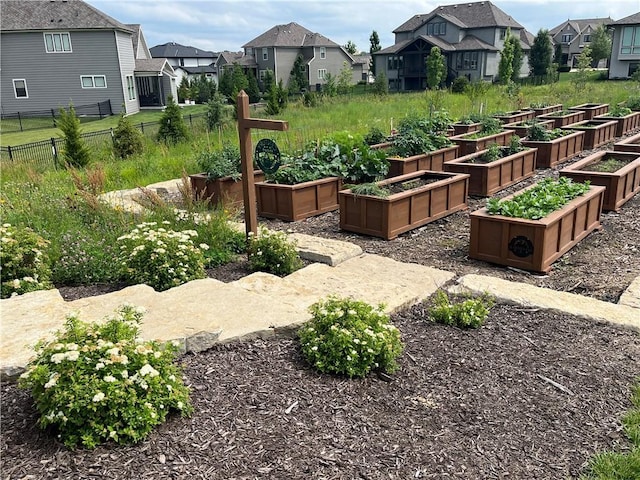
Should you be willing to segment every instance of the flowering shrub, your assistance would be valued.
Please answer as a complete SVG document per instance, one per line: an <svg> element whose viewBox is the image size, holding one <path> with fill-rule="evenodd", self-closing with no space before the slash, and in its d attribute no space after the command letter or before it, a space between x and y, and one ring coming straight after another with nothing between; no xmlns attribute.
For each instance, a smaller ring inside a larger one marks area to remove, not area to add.
<svg viewBox="0 0 640 480"><path fill-rule="evenodd" d="M159 292L182 284L192 280L205 277L204 266L204 255L202 251L208 249L208 244L202 244L195 246L192 239L197 236L197 232L193 230L175 231L160 227L156 228L157 222L146 222L139 225L128 234L119 237L121 262L125 269L124 277L132 283L145 283ZM165 220L164 225L171 224Z"/></svg>
<svg viewBox="0 0 640 480"><path fill-rule="evenodd" d="M459 303L451 304L447 295L440 289L436 294L433 307L430 310L430 315L433 321L449 325L454 325L463 328L477 328L483 325L494 302L490 296L486 295L476 299L468 299Z"/></svg>
<svg viewBox="0 0 640 480"><path fill-rule="evenodd" d="M401 353L403 348L398 329L389 323L389 316L383 312L383 305L375 308L364 302L351 299L343 299L332 296L325 300L313 304L310 308L313 318L299 330L299 336L303 354L309 363L322 372L345 374L351 377L364 377L372 370L392 372L397 368L395 360Z"/></svg>
<svg viewBox="0 0 640 480"><path fill-rule="evenodd" d="M180 411L183 416L190 414L189 390L183 383L178 369L173 363L178 348L172 344L161 345L157 342L142 342L137 338L143 310L126 304L103 325L83 323L74 314L68 317L64 331L60 331L52 342L36 344L37 357L27 366L27 371L20 376L19 385L31 392L40 416L37 424L42 428L53 427L58 433L58 437L69 447L81 446L92 448L109 440L124 444L136 442L148 435L154 426L164 422L170 410Z"/></svg>
<svg viewBox="0 0 640 480"><path fill-rule="evenodd" d="M295 243L289 241L285 232L270 231L265 228L261 228L259 235L254 235L250 234L248 248L248 256L250 267L253 271L261 271L281 276L287 275L301 268L302 262L297 252Z"/></svg>
<svg viewBox="0 0 640 480"><path fill-rule="evenodd" d="M49 258L46 252L49 243L29 228L19 228L5 222L0 228L0 250L1 298L7 298L13 295L17 295L33 291L51 288Z"/></svg>

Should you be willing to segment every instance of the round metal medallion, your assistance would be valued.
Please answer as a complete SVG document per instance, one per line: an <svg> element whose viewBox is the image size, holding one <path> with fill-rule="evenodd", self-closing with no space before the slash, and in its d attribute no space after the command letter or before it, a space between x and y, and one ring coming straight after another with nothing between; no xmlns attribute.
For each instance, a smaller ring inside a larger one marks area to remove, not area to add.
<svg viewBox="0 0 640 480"><path fill-rule="evenodd" d="M259 168L265 173L272 174L276 172L281 165L281 155L279 149L273 140L265 138L260 140L255 147L254 159Z"/></svg>

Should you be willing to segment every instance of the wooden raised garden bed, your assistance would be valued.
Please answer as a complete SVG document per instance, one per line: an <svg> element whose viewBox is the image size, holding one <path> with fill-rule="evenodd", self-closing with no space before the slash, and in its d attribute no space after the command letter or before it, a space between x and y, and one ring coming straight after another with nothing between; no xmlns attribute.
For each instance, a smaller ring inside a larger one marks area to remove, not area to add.
<svg viewBox="0 0 640 480"><path fill-rule="evenodd" d="M387 175L388 178L415 172L419 170L424 170L443 171L443 163L456 158L458 153L459 148L458 144L453 146L447 147L430 152L418 155L403 158L395 157L388 157L389 165L389 171Z"/></svg>
<svg viewBox="0 0 640 480"><path fill-rule="evenodd" d="M209 179L208 175L203 173L189 175L191 187L197 200L207 200L210 206L215 206L222 203L226 206L233 206L242 205L244 196L243 191L243 185L241 179L235 180L229 176L213 179ZM260 170L254 170L254 182L260 182L265 180L264 173Z"/></svg>
<svg viewBox="0 0 640 480"><path fill-rule="evenodd" d="M587 120L566 126L561 128L569 130L582 131L585 133L584 142L584 149L592 149L605 144L611 141L615 138L615 134L617 123L615 120L596 119Z"/></svg>
<svg viewBox="0 0 640 480"><path fill-rule="evenodd" d="M606 114L609 110L609 104L586 103L572 107L570 107L569 110L583 111L585 114L584 120L590 120L598 116Z"/></svg>
<svg viewBox="0 0 640 480"><path fill-rule="evenodd" d="M572 200L562 208L541 219L533 220L488 214L486 207L470 213L471 226L470 231L470 248L469 257L489 262L537 272L548 272L551 268L551 264L594 230L600 228L600 216L605 187L591 186L587 193ZM505 198L510 198L522 191Z"/></svg>
<svg viewBox="0 0 640 480"><path fill-rule="evenodd" d="M268 218L275 218L287 221L296 221L338 209L338 193L342 181L336 176L293 185L259 182L255 184L258 208L258 215Z"/></svg>
<svg viewBox="0 0 640 480"><path fill-rule="evenodd" d="M528 129L532 126L530 119L529 121L509 123L504 125L504 128L514 131L520 138L525 138L528 134ZM549 130L553 128L553 120L544 120L536 119L535 123L540 125Z"/></svg>
<svg viewBox="0 0 640 480"><path fill-rule="evenodd" d="M562 111L563 109L563 105L561 104L557 104L555 105L551 105L544 107L532 107L531 109L535 112L535 116L537 117L542 115L546 115L557 111Z"/></svg>
<svg viewBox="0 0 640 480"><path fill-rule="evenodd" d="M520 122L532 119L536 116L534 110L520 110L506 113L502 115L496 115L494 116L504 123L513 123Z"/></svg>
<svg viewBox="0 0 640 480"><path fill-rule="evenodd" d="M477 132L481 126L481 122L477 122L473 123L456 123L452 124L453 132L453 136L461 135L469 133Z"/></svg>
<svg viewBox="0 0 640 480"><path fill-rule="evenodd" d="M614 144L614 151L631 152L640 153L640 132L638 134L628 137Z"/></svg>
<svg viewBox="0 0 640 480"><path fill-rule="evenodd" d="M419 171L412 173L387 179L377 183L381 187L403 185L408 189L382 197L367 195L356 195L350 190L339 191L340 215L340 228L344 230L383 238L389 241L400 234L419 227L467 207L468 175L426 171ZM414 183L420 184L412 189Z"/></svg>
<svg viewBox="0 0 640 480"><path fill-rule="evenodd" d="M568 177L577 182L584 182L588 181L593 185L598 185L606 187L603 203L603 210L612 211L618 211L622 205L632 198L640 189L640 153L608 151L601 151L593 154L561 170L559 175Z"/></svg>
<svg viewBox="0 0 640 480"><path fill-rule="evenodd" d="M551 168L583 151L584 137L584 132L579 131L548 141L537 141L523 140L522 143L525 146L538 149L536 164L536 168Z"/></svg>
<svg viewBox="0 0 640 480"><path fill-rule="evenodd" d="M450 140L458 144L460 148L457 155L463 156L485 149L491 144L495 143L502 146L506 145L510 142L511 138L515 133L511 130L504 130L501 132L483 137L473 138L468 138L469 135L473 135L479 132L450 137Z"/></svg>
<svg viewBox="0 0 640 480"><path fill-rule="evenodd" d="M444 163L444 169L449 172L470 174L468 195L488 196L535 174L537 149L531 148L515 153L487 163L482 161L482 157L488 150L484 150L449 161Z"/></svg>
<svg viewBox="0 0 640 480"><path fill-rule="evenodd" d="M627 133L640 127L640 111L636 111L621 117L617 117L609 116L608 114L597 117L597 119L613 120L617 121L617 124L615 132L615 137L621 137Z"/></svg>
<svg viewBox="0 0 640 480"><path fill-rule="evenodd" d="M553 128L560 128L564 126L578 122L583 121L585 117L585 111L575 111L566 112L559 111L544 115L537 116L539 119L543 119L547 120L550 119L554 121Z"/></svg>

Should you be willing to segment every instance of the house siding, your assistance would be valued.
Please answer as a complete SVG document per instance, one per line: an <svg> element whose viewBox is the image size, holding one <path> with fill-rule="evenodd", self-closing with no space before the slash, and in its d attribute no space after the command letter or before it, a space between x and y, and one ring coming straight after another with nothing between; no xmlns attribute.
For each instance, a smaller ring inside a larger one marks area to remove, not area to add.
<svg viewBox="0 0 640 480"><path fill-rule="evenodd" d="M126 76L133 76L135 68L135 59L131 35L123 32L116 31L115 34L118 50L120 69L120 79L122 87L123 102L126 114L133 114L139 112L139 105L136 92L136 98L132 100L128 99ZM112 108L116 111L116 106L112 103ZM118 107L117 112L122 111Z"/></svg>
<svg viewBox="0 0 640 480"><path fill-rule="evenodd" d="M616 25L614 31L612 42L612 52L609 70L609 78L613 79L622 78L629 78L629 68L631 63L640 63L640 55L636 54L627 54L623 55L620 53L622 36L623 29L626 27L636 27L640 24L629 24L627 25Z"/></svg>
<svg viewBox="0 0 640 480"><path fill-rule="evenodd" d="M1 36L2 49L0 79L2 110L5 113L51 109L57 109L72 102L77 105L84 105L109 100L115 113L120 112L125 99L122 76L118 64L118 53L113 29L103 31L69 31L71 40L72 53L46 53L43 32L3 32ZM80 79L81 75L105 75L107 88L82 89ZM27 82L29 98L15 99L12 80L17 78L24 78ZM55 78L51 78L51 72L55 72Z"/></svg>
<svg viewBox="0 0 640 480"><path fill-rule="evenodd" d="M301 51L299 48L287 48L279 47L275 55L272 48L269 48L269 61L273 56L276 63L274 70L276 79L277 81L282 80L284 86L287 86L289 81L291 69L297 57ZM259 69L265 70L274 67L269 67L270 61L264 62L262 60L262 49L260 48L257 53ZM316 77L317 73L311 76L312 79Z"/></svg>

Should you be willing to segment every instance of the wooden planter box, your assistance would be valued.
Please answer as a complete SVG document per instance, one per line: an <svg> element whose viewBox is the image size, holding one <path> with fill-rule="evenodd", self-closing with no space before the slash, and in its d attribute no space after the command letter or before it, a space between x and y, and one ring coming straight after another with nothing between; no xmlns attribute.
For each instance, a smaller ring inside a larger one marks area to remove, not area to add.
<svg viewBox="0 0 640 480"><path fill-rule="evenodd" d="M615 134L617 123L615 120L605 120L594 119L590 120L587 120L566 126L561 128L569 130L582 131L585 133L584 142L584 150L596 148L611 141L615 138Z"/></svg>
<svg viewBox="0 0 640 480"><path fill-rule="evenodd" d="M538 149L536 164L536 168L550 168L580 153L584 148L584 132L580 131L571 133L562 137L549 141L534 141L524 140L522 144L529 147Z"/></svg>
<svg viewBox="0 0 640 480"><path fill-rule="evenodd" d="M547 120L550 119L554 121L553 128L560 128L567 125L582 121L585 117L585 112L576 110L566 114L562 115L555 115L551 114L538 116L539 119L543 119Z"/></svg>
<svg viewBox="0 0 640 480"><path fill-rule="evenodd" d="M470 174L468 195L488 196L535 174L537 149L531 148L499 159L489 163L473 163L473 159L478 159L487 150L471 154L444 163L445 171L459 173Z"/></svg>
<svg viewBox="0 0 640 480"><path fill-rule="evenodd" d="M191 187L197 200L207 200L210 206L216 206L219 204L223 204L227 206L233 206L242 205L244 197L242 179L235 180L230 176L210 180L205 172L197 174L189 175ZM254 170L254 182L260 182L265 180L264 173L260 170Z"/></svg>
<svg viewBox="0 0 640 480"><path fill-rule="evenodd" d="M386 141L388 142L384 142L377 144L370 145L369 148L373 150L384 150L392 146L392 142L390 141Z"/></svg>
<svg viewBox="0 0 640 480"><path fill-rule="evenodd" d="M603 210L612 211L618 211L622 205L632 198L640 189L640 153L601 151L588 156L560 171L560 175L570 178L577 182L584 182L588 181L593 185L598 185L606 187L603 203ZM626 165L614 172L602 172L590 170L589 167L598 162L611 158L623 161Z"/></svg>
<svg viewBox="0 0 640 480"><path fill-rule="evenodd" d="M504 123L514 123L532 119L536 116L534 110L524 110L509 112L503 115L496 115L494 116Z"/></svg>
<svg viewBox="0 0 640 480"><path fill-rule="evenodd" d="M478 131L481 126L481 122L466 124L460 123L456 123L452 124L453 132L453 136L461 135Z"/></svg>
<svg viewBox="0 0 640 480"><path fill-rule="evenodd" d="M468 135L472 135L474 133L450 137L450 140L458 144L460 147L458 155L462 156L477 152L478 151L486 149L489 145L495 143L502 146L507 145L514 134L513 130L503 130L502 132L484 137L480 137L474 139L464 138Z"/></svg>
<svg viewBox="0 0 640 480"><path fill-rule="evenodd" d="M403 158L395 157L387 157L390 167L386 178L394 177L421 170L444 171L443 164L447 161L455 159L458 153L459 148L458 144L423 154Z"/></svg>
<svg viewBox="0 0 640 480"><path fill-rule="evenodd" d="M532 124L524 124L524 122L515 122L513 123L504 124L504 128L514 131L520 138L524 138L528 135L528 131ZM551 130L553 127L553 120L540 120L536 123L546 128L544 129Z"/></svg>
<svg viewBox="0 0 640 480"><path fill-rule="evenodd" d="M336 176L292 185L277 184L266 182L255 183L258 208L258 215L268 218L275 218L287 221L296 221L338 209L338 193L342 181Z"/></svg>
<svg viewBox="0 0 640 480"><path fill-rule="evenodd" d="M551 105L546 107L532 108L532 109L535 113L536 117L563 110L563 105L561 104L557 104L555 105Z"/></svg>
<svg viewBox="0 0 640 480"><path fill-rule="evenodd" d="M607 115L603 115L596 118L598 119L609 120L613 120L617 121L617 124L615 134L616 137L621 137L627 133L640 127L640 111L638 111L622 117L614 117Z"/></svg>
<svg viewBox="0 0 640 480"><path fill-rule="evenodd" d="M614 144L614 151L631 152L640 153L640 132L638 134L628 137Z"/></svg>
<svg viewBox="0 0 640 480"><path fill-rule="evenodd" d="M609 104L587 103L568 108L571 110L583 111L585 114L584 120L591 120L597 116L606 114L609 110Z"/></svg>
<svg viewBox="0 0 640 480"><path fill-rule="evenodd" d="M424 178L437 179L437 181L398 193L392 194L385 198L363 195L355 195L349 190L339 191L340 215L340 228L344 230L379 237L388 240L395 238L400 234L419 227L467 207L468 175L426 171L420 171L377 182L381 186Z"/></svg>
<svg viewBox="0 0 640 480"><path fill-rule="evenodd" d="M548 272L551 268L551 264L594 230L600 228L600 217L605 188L600 186L591 186L588 192L570 202L561 209L539 220L532 220L495 215L490 215L485 207L470 214L471 225L470 230L470 257L476 259L536 272Z"/></svg>

